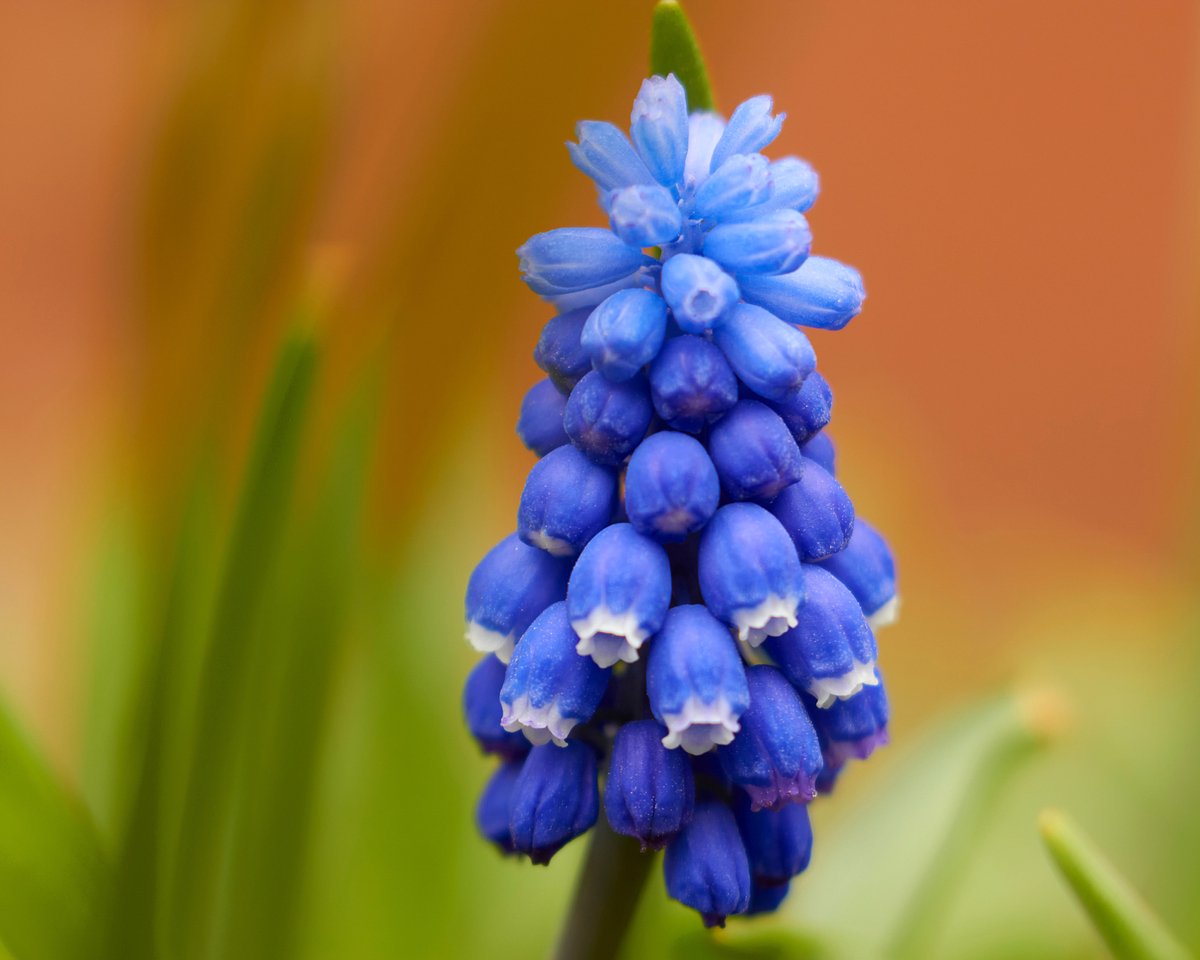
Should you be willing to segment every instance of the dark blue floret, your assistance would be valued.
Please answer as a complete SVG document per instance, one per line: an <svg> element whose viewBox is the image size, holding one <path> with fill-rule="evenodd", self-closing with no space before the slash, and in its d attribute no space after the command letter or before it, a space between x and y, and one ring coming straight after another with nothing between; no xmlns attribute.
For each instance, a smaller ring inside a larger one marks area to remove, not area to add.
<svg viewBox="0 0 1200 960"><path fill-rule="evenodd" d="M734 307L714 334L714 341L724 354L734 372L744 385L760 397L777 402L786 400L790 393L800 389L806 377L815 370L816 358L810 343L804 335L761 308L742 303Z"/></svg>
<svg viewBox="0 0 1200 960"><path fill-rule="evenodd" d="M694 804L694 784L690 765L684 753L667 749L661 742L667 731L652 720L643 720L625 724L615 737L605 790L604 805L609 824L617 832L638 839L644 849L660 849L672 840L691 818Z"/></svg>
<svg viewBox="0 0 1200 960"><path fill-rule="evenodd" d="M666 431L645 438L631 456L625 478L625 509L630 521L638 532L664 543L681 541L707 524L717 509L720 496L720 484L716 470L708 454L699 442L686 434Z"/></svg>
<svg viewBox="0 0 1200 960"><path fill-rule="evenodd" d="M523 757L501 763L486 785L477 803L475 817L477 827L482 835L505 853L515 853L510 825L515 785L523 767Z"/></svg>
<svg viewBox="0 0 1200 960"><path fill-rule="evenodd" d="M591 368L591 358L581 342L582 331L592 309L591 307L575 309L556 316L545 324L534 352L534 360L564 396L569 394L575 385Z"/></svg>
<svg viewBox="0 0 1200 960"><path fill-rule="evenodd" d="M831 419L833 397L828 382L815 370L807 376L799 389L784 397L782 401L768 403L785 422L797 442L803 444L825 427Z"/></svg>
<svg viewBox="0 0 1200 960"><path fill-rule="evenodd" d="M750 905L742 916L747 917L773 913L782 905L790 890L790 884L774 885L763 885L752 881L751 890Z"/></svg>
<svg viewBox="0 0 1200 960"><path fill-rule="evenodd" d="M692 820L667 848L663 867L668 895L699 912L706 926L724 926L727 915L745 912L749 905L750 881L748 860L733 814L725 804L714 801L697 802Z"/></svg>
<svg viewBox="0 0 1200 960"><path fill-rule="evenodd" d="M667 342L650 368L650 383L652 399L656 412L673 429L696 434L730 410L738 400L737 379L721 351L711 343L697 336L679 336Z"/></svg>
<svg viewBox="0 0 1200 960"><path fill-rule="evenodd" d="M851 538L855 521L853 505L844 490L835 478L816 462L805 459L798 481L783 490L771 505L770 509L791 538L802 561L811 562L822 560L845 549Z"/></svg>
<svg viewBox="0 0 1200 960"><path fill-rule="evenodd" d="M801 451L805 458L818 464L831 475L836 476L836 449L832 439L826 430L822 430L801 444Z"/></svg>
<svg viewBox="0 0 1200 960"><path fill-rule="evenodd" d="M883 537L865 521L858 517L849 542L845 549L822 561L821 565L849 588L861 605L864 613L873 623L879 618L878 627L890 621L887 608L894 605L897 597L897 585L895 567L892 552Z"/></svg>
<svg viewBox="0 0 1200 960"><path fill-rule="evenodd" d="M611 521L617 506L617 480L614 472L591 461L573 446L563 446L549 453L534 466L527 478L521 497L518 513L518 533L524 542L558 556L572 556L578 553L588 541Z"/></svg>
<svg viewBox="0 0 1200 960"><path fill-rule="evenodd" d="M491 753L510 758L522 757L529 750L529 740L519 732L507 732L501 724L502 709L500 702L500 692L505 679L506 667L496 656L488 655L479 662L469 675L463 690L463 709L468 728L485 753Z"/></svg>
<svg viewBox="0 0 1200 960"><path fill-rule="evenodd" d="M782 886L807 869L811 856L813 837L807 807L802 804L789 804L777 810L754 811L748 796L740 793L735 800L734 808L740 830L748 855L752 880L758 886Z"/></svg>
<svg viewBox="0 0 1200 960"><path fill-rule="evenodd" d="M596 822L599 810L596 754L590 746L573 739L562 748L550 745L535 747L526 758L512 790L512 802L509 822L513 849L528 856L534 864L546 864L566 843L590 829Z"/></svg>
<svg viewBox="0 0 1200 960"><path fill-rule="evenodd" d="M563 416L566 400L549 379L543 379L530 388L523 400L516 429L524 445L540 457L569 442L563 424Z"/></svg>
<svg viewBox="0 0 1200 960"><path fill-rule="evenodd" d="M573 444L596 463L611 466L617 465L631 453L646 434L654 413L647 383L641 376L615 384L596 370L579 381L568 399L564 414L564 427Z"/></svg>
<svg viewBox="0 0 1200 960"><path fill-rule="evenodd" d="M725 494L729 499L768 502L785 489L801 479L802 458L798 445L782 419L762 402L744 398L724 417L712 427L709 437L709 451Z"/></svg>
<svg viewBox="0 0 1200 960"><path fill-rule="evenodd" d="M621 382L632 378L659 353L665 336L667 321L667 309L662 299L650 291L635 289L619 291L608 298L593 311L583 328L581 342L596 370L613 382Z"/></svg>

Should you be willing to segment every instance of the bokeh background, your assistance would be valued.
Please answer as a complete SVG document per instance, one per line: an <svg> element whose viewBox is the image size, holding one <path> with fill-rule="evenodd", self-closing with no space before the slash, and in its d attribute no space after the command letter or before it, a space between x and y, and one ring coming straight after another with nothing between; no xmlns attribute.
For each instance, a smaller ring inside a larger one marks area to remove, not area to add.
<svg viewBox="0 0 1200 960"><path fill-rule="evenodd" d="M521 394L538 375L529 354L547 311L520 283L513 250L534 231L599 221L591 190L561 149L578 118L624 120L646 65L651 0L411 2L58 0L0 11L0 617L0 674L10 711L64 787L73 824L95 841L95 888L114 889L133 939L116 956L525 957L548 949L581 851L572 844L548 871L502 861L472 835L471 808L489 769L460 728L457 695L472 656L460 636L460 594L475 559L509 530L529 455L512 433ZM772 152L801 154L821 171L823 195L811 215L818 251L858 266L870 292L865 312L843 332L812 337L833 391L841 475L860 512L888 533L899 558L904 617L881 638L895 716L889 754L854 772L817 816L817 854L779 934L805 938L825 913L887 936L884 907L823 908L822 874L848 869L833 853L871 817L934 851L963 800L949 788L911 786L976 700L1012 692L1054 704L1053 740L1014 768L971 824L951 890L939 892L925 956L1096 956L1103 950L1038 845L1036 812L1063 806L1094 835L1187 943L1200 944L1197 604L1200 458L1200 9L1191 0L975 2L688 2L722 108L768 90L789 119ZM299 328L315 386L296 439L271 449L294 465L247 500L256 428L280 344ZM630 956L669 935L697 956L692 919L655 891L644 906ZM880 842L855 869L867 890L872 857L912 859ZM881 899L921 884L900 870Z"/></svg>

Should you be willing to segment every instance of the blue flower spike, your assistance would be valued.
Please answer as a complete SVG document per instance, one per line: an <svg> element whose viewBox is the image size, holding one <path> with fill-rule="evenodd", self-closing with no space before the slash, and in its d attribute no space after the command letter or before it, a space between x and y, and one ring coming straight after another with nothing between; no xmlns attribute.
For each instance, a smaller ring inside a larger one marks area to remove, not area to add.
<svg viewBox="0 0 1200 960"><path fill-rule="evenodd" d="M667 730L662 742L667 749L679 748L692 755L702 755L714 747L731 743L740 729L739 720L751 704L745 669L735 644L727 629L701 605L683 605L671 609L659 634L651 645L648 660L646 684L652 713Z"/></svg>
<svg viewBox="0 0 1200 960"><path fill-rule="evenodd" d="M864 282L854 267L811 253L812 232L806 215L821 191L817 172L799 157L766 155L784 122L769 96L751 97L726 117L715 112L703 65L678 4L657 6L652 57L657 73L640 84L625 131L612 123L585 119L567 147L573 164L593 181L603 226L573 226L539 232L518 249L522 279L555 313L542 330L533 357L546 376L526 392L516 427L521 440L539 459L525 479L514 532L490 550L471 575L466 596L467 637L483 655L465 682L462 705L467 727L481 750L501 761L476 805L479 833L502 850L542 863L597 822L601 799L611 828L665 854L663 870L668 893L711 924L775 911L809 861L813 838L805 803L887 740L888 704L878 673L875 628L893 619L898 602L894 558L882 536L860 519L838 479L830 430L833 397L804 329L840 330L864 308Z"/></svg>
<svg viewBox="0 0 1200 960"><path fill-rule="evenodd" d="M716 618L735 630L740 640L755 648L769 637L778 636L797 625L797 614L804 603L804 580L799 560L785 530L767 510L755 504L739 503L721 507L703 532L700 542L698 572L700 589L706 605Z"/></svg>
<svg viewBox="0 0 1200 960"><path fill-rule="evenodd" d="M666 731L651 719L626 723L615 736L604 796L604 810L609 823L616 832L636 838L644 851L661 849L669 843L691 819L694 803L694 781L690 763L681 751L669 750L661 743Z"/></svg>
<svg viewBox="0 0 1200 960"><path fill-rule="evenodd" d="M580 555L571 574L567 595L567 608L572 628L579 639L575 649L579 655L591 657L599 667L609 667L620 661L632 663L637 660L641 646L662 627L671 600L672 580L669 560L662 546L639 533L627 522L608 526L590 541Z"/></svg>
<svg viewBox="0 0 1200 960"><path fill-rule="evenodd" d="M562 748L576 724L589 720L597 709L608 685L610 671L600 667L590 658L576 653L577 637L571 626L565 601L548 607L527 630L514 650L499 696L502 709L501 726L508 732L521 731L535 746L552 742Z"/></svg>
<svg viewBox="0 0 1200 960"><path fill-rule="evenodd" d="M528 856L534 864L545 865L568 842L586 832L595 824L599 812L598 767L596 755L591 747L579 741L571 741L562 749L548 745L534 748L527 757L512 788L509 826L513 850Z"/></svg>

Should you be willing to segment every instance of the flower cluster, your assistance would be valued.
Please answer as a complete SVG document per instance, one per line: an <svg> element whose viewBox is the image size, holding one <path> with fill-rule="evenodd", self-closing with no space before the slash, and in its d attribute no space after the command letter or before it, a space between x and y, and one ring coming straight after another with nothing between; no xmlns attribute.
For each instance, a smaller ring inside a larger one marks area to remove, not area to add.
<svg viewBox="0 0 1200 960"><path fill-rule="evenodd" d="M534 358L547 377L529 389L516 432L539 458L525 482L514 532L489 551L470 578L466 599L467 638L485 656L468 678L463 701L470 730L482 748L502 759L478 805L478 827L497 846L541 863L595 824L602 808L612 829L664 854L667 891L713 925L728 915L774 911L808 861L813 841L805 803L832 785L850 758L865 758L886 739L887 705L877 669L874 630L894 618L897 602L893 560L885 541L856 514L835 473L833 446L825 431L833 398L802 327L838 330L860 311L864 295L858 272L834 260L810 255L811 234L804 214L819 193L816 173L797 157L768 160L759 152L776 138L783 120L765 95L746 100L728 118L688 110L684 90L674 76L646 79L634 103L629 136L610 123L583 122L568 149L574 164L594 181L611 228L565 228L534 236L518 250L524 281L558 311L543 329Z"/></svg>

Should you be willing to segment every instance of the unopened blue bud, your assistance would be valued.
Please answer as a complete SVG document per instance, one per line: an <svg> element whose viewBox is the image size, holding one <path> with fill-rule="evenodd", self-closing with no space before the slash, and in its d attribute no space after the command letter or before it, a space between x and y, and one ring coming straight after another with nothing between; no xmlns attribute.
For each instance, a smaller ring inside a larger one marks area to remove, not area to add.
<svg viewBox="0 0 1200 960"><path fill-rule="evenodd" d="M644 439L631 456L625 476L625 511L637 532L660 542L678 542L702 528L715 513L720 499L720 485L716 471L704 447L695 438L673 431L663 431Z"/></svg>
<svg viewBox="0 0 1200 960"><path fill-rule="evenodd" d="M831 419L833 398L829 383L815 370L805 378L799 390L794 391L780 401L767 404L781 417L798 443L802 444L825 427Z"/></svg>
<svg viewBox="0 0 1200 960"><path fill-rule="evenodd" d="M759 95L746 100L735 109L728 122L721 138L714 150L710 166L715 171L731 155L756 153L771 143L778 136L786 115L782 113L772 117L773 101L769 95Z"/></svg>
<svg viewBox="0 0 1200 960"><path fill-rule="evenodd" d="M744 299L770 311L787 323L822 329L839 330L861 311L865 295L862 279L858 271L833 259L822 257L809 257L797 269L775 276L748 276L739 278Z"/></svg>
<svg viewBox="0 0 1200 960"><path fill-rule="evenodd" d="M685 192L692 193L709 176L713 152L725 129L725 121L718 115L711 112L696 112L689 115L689 140L684 173Z"/></svg>
<svg viewBox="0 0 1200 960"><path fill-rule="evenodd" d="M728 219L746 220L754 218L766 210L789 209L804 213L813 205L819 193L819 181L817 173L807 162L795 157L785 157L770 163L769 170L771 189L770 195L761 206L733 213Z"/></svg>
<svg viewBox="0 0 1200 960"><path fill-rule="evenodd" d="M799 695L781 671L771 666L752 666L747 671L750 694L750 707L742 717L742 729L731 744L719 748L718 757L726 774L732 782L742 787L749 797L752 810L775 809L792 802L807 802L815 796L815 781L822 764L821 750L816 732Z"/></svg>
<svg viewBox="0 0 1200 960"><path fill-rule="evenodd" d="M467 626L466 637L475 649L484 653L495 653L503 663L508 661L514 645L527 628L548 606L565 598L570 566L567 562L525 542L514 532L488 551L472 573L467 587L465 607Z"/></svg>
<svg viewBox="0 0 1200 960"><path fill-rule="evenodd" d="M811 857L813 836L807 808L804 804L788 804L777 810L752 810L748 797L740 794L735 800L734 811L747 852L752 880L758 886L783 886L808 867Z"/></svg>
<svg viewBox="0 0 1200 960"><path fill-rule="evenodd" d="M722 220L733 214L740 214L767 201L772 193L772 183L769 162L760 154L734 154L723 162L698 189L692 203L692 215L698 219Z"/></svg>
<svg viewBox="0 0 1200 960"><path fill-rule="evenodd" d="M817 463L830 474L836 476L836 451L834 443L827 430L823 429L801 444L801 451L806 459Z"/></svg>
<svg viewBox="0 0 1200 960"><path fill-rule="evenodd" d="M677 203L663 186L642 184L623 188L609 195L606 206L613 231L627 244L638 247L667 244L679 237L683 224L683 218Z"/></svg>
<svg viewBox="0 0 1200 960"><path fill-rule="evenodd" d="M672 583L670 563L664 550L659 544L641 535L629 523L617 523L598 533L582 551L573 569L568 587L567 604L571 624L579 639L576 649L581 656L590 656L599 667L608 667L619 661L635 663L642 644L659 630L670 606Z"/></svg>
<svg viewBox="0 0 1200 960"><path fill-rule="evenodd" d="M628 245L606 228L561 228L533 236L517 250L522 278L532 290L542 296L554 296L587 289L623 279L642 267L655 262L639 249Z"/></svg>
<svg viewBox="0 0 1200 960"><path fill-rule="evenodd" d="M488 655L478 663L468 676L463 693L463 709L468 728L485 753L494 753L509 758L522 756L529 750L529 741L518 732L507 732L501 725L502 710L499 697L506 671L504 663L494 656Z"/></svg>
<svg viewBox="0 0 1200 960"><path fill-rule="evenodd" d="M810 343L803 333L784 323L762 308L742 303L730 310L724 321L714 332L714 341L724 354L734 372L751 391L768 400L782 401L801 387L806 377L815 369L816 357Z"/></svg>
<svg viewBox="0 0 1200 960"><path fill-rule="evenodd" d="M501 721L505 731L522 731L533 744L552 742L563 747L571 730L576 724L590 719L604 695L611 671L598 667L591 658L578 655L576 649L577 638L571 627L565 602L559 602L546 609L526 631L514 650L500 694L503 711Z"/></svg>
<svg viewBox="0 0 1200 960"><path fill-rule="evenodd" d="M866 760L878 747L888 744L889 705L883 683L876 670L876 685L866 686L855 696L834 702L826 709L809 711L822 744L826 763L839 768L852 759Z"/></svg>
<svg viewBox="0 0 1200 960"><path fill-rule="evenodd" d="M581 342L588 353L595 368L613 383L629 380L658 354L665 336L667 317L666 305L659 296L648 290L624 290L612 295L593 311L582 331Z"/></svg>
<svg viewBox="0 0 1200 960"><path fill-rule="evenodd" d="M835 478L815 462L806 459L798 481L782 491L770 505L770 509L791 538L801 561L811 563L824 559L844 549L850 541L855 522L853 505L845 491Z"/></svg>
<svg viewBox="0 0 1200 960"><path fill-rule="evenodd" d="M822 566L849 588L859 602L872 628L877 630L894 622L898 616L899 599L894 561L890 547L881 535L862 519L858 518L846 549L820 562Z"/></svg>
<svg viewBox="0 0 1200 960"><path fill-rule="evenodd" d="M543 299L555 306L559 313L585 308L590 310L618 291L626 289L637 289L655 286L660 269L659 262L655 261L642 267L625 277L594 287L546 296Z"/></svg>
<svg viewBox="0 0 1200 960"><path fill-rule="evenodd" d="M698 336L685 335L668 340L651 366L649 376L652 400L656 412L671 428L695 434L730 410L738 400L738 383L733 371L721 350Z"/></svg>
<svg viewBox="0 0 1200 960"><path fill-rule="evenodd" d="M576 447L598 464L614 466L630 454L646 434L654 413L647 383L641 376L615 384L598 371L593 371L578 383L568 399L564 414L564 428Z"/></svg>
<svg viewBox="0 0 1200 960"><path fill-rule="evenodd" d="M670 307L680 329L687 333L701 334L717 325L725 313L739 300L737 283L712 260L694 254L677 254L666 261L662 269L661 284L663 298Z"/></svg>
<svg viewBox="0 0 1200 960"><path fill-rule="evenodd" d="M775 913L789 894L791 884L773 885L763 885L752 881L749 907L742 916L747 917Z"/></svg>
<svg viewBox="0 0 1200 960"><path fill-rule="evenodd" d="M568 395L579 380L592 369L590 357L581 342L582 331L591 312L591 307L572 310L556 316L545 324L534 351L534 360L563 395Z"/></svg>
<svg viewBox="0 0 1200 960"><path fill-rule="evenodd" d="M576 555L590 539L610 522L617 508L617 479L614 472L593 462L573 446L564 446L552 451L536 463L528 476L522 492L518 513L518 532L522 541L558 557L567 557Z"/></svg>
<svg viewBox="0 0 1200 960"><path fill-rule="evenodd" d="M543 379L532 386L523 399L516 429L518 435L525 446L540 457L569 442L563 426L563 415L566 399L549 379Z"/></svg>
<svg viewBox="0 0 1200 960"><path fill-rule="evenodd" d="M523 758L518 758L501 764L490 778L480 796L476 809L476 824L482 836L497 846L504 853L515 853L510 825L513 802L514 789L523 765Z"/></svg>
<svg viewBox="0 0 1200 960"><path fill-rule="evenodd" d="M710 800L697 803L691 821L667 848L663 866L668 896L700 913L706 926L724 926L727 915L743 913L749 905L750 883L748 859L733 814L725 804Z"/></svg>
<svg viewBox="0 0 1200 960"><path fill-rule="evenodd" d="M802 458L798 445L782 419L765 404L745 398L711 428L708 450L717 471L725 495L732 500L770 501L783 490L801 479Z"/></svg>
<svg viewBox="0 0 1200 960"><path fill-rule="evenodd" d="M804 575L807 597L795 627L765 644L766 651L797 688L805 690L815 699L819 708L829 708L836 700L855 696L867 685L877 684L875 669L876 646L874 637L853 594L833 575L821 567L805 564Z"/></svg>
<svg viewBox="0 0 1200 960"><path fill-rule="evenodd" d="M667 732L651 719L624 724L614 739L604 798L606 817L614 831L638 839L643 850L660 849L672 840L691 818L694 804L694 781L690 765L684 753L667 749L661 741Z"/></svg>
<svg viewBox="0 0 1200 960"><path fill-rule="evenodd" d="M654 76L644 80L632 108L630 129L632 139L641 157L661 185L672 187L682 182L688 149L689 124L685 90L673 73L666 77Z"/></svg>
<svg viewBox="0 0 1200 960"><path fill-rule="evenodd" d="M753 220L722 223L713 228L704 240L704 254L738 277L740 284L743 277L762 275L787 274L797 269L809 255L812 239L811 230L803 215L790 209L764 213Z"/></svg>
<svg viewBox="0 0 1200 960"><path fill-rule="evenodd" d="M535 747L528 755L513 787L510 820L510 831L514 849L529 856L533 864L547 864L566 843L588 831L597 821L599 810L597 758L591 747L579 741L570 741L563 750L550 746Z"/></svg>
<svg viewBox="0 0 1200 960"><path fill-rule="evenodd" d="M716 618L736 630L739 640L757 647L764 639L782 634L797 623L797 612L804 602L804 584L800 564L787 533L767 510L755 504L735 503L720 508L701 535L698 568L699 584L705 603Z"/></svg>
<svg viewBox="0 0 1200 960"><path fill-rule="evenodd" d="M567 148L573 163L579 170L592 179L601 191L609 191L634 184L654 182L654 178L624 133L611 123L599 121L581 121L576 128L577 143L567 143Z"/></svg>
<svg viewBox="0 0 1200 960"><path fill-rule="evenodd" d="M684 605L671 608L661 630L650 647L647 669L647 692L654 717L668 729L662 745L670 749L681 747L689 754L700 755L716 746L730 743L739 729L739 718L749 706L749 691L743 664L735 644L727 629L701 605Z"/></svg>

